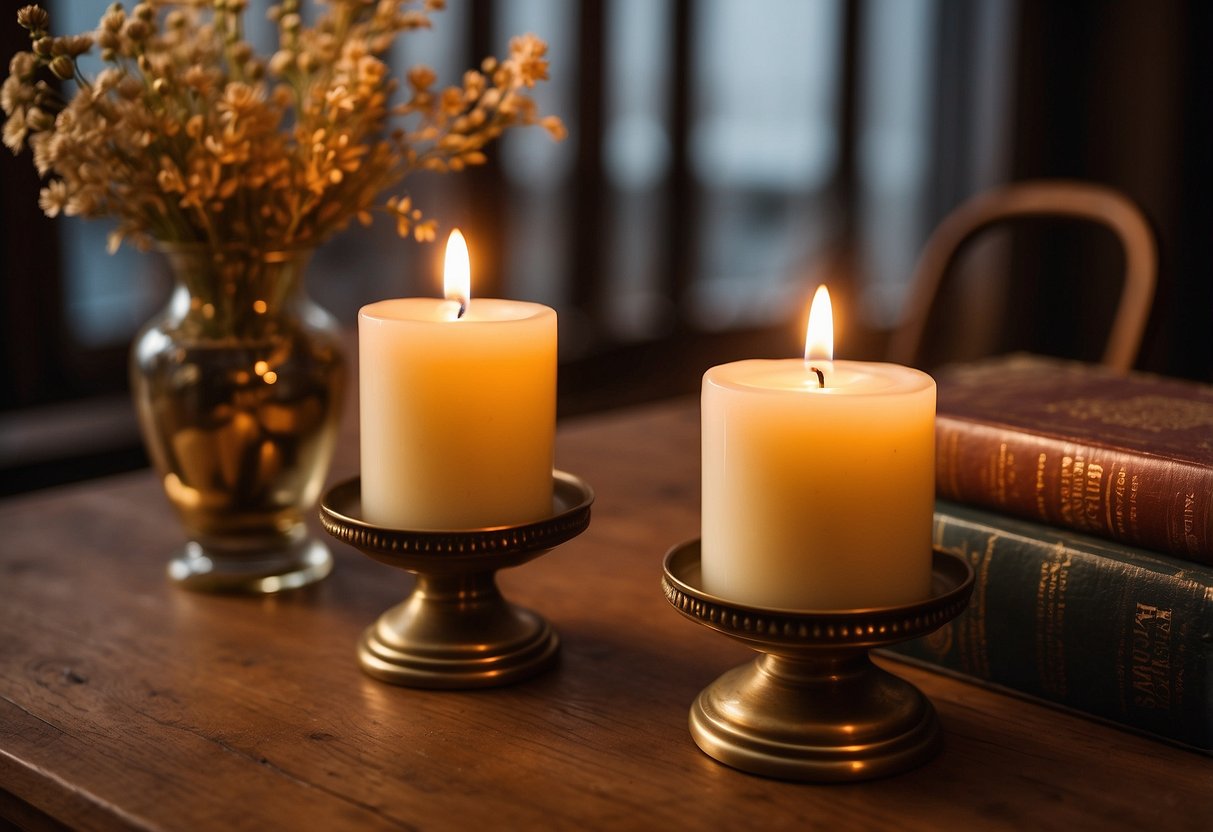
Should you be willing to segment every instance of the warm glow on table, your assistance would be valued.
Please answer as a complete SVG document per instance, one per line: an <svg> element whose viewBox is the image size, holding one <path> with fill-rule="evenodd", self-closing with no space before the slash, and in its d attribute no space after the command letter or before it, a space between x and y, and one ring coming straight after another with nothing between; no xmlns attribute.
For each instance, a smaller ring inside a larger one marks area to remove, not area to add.
<svg viewBox="0 0 1213 832"><path fill-rule="evenodd" d="M890 364L831 360L832 339L809 333L805 360L748 360L714 367L705 374L702 389L702 576L706 592L748 605L792 609L846 609L901 604L924 599L929 592L934 484L935 381L921 371Z"/></svg>
<svg viewBox="0 0 1213 832"><path fill-rule="evenodd" d="M448 299L414 298L388 300L364 306L359 315L362 512L374 524L405 529L461 529L521 523L542 518L551 512L557 349L555 311L541 304L470 297L467 252L461 237L447 248Z"/></svg>

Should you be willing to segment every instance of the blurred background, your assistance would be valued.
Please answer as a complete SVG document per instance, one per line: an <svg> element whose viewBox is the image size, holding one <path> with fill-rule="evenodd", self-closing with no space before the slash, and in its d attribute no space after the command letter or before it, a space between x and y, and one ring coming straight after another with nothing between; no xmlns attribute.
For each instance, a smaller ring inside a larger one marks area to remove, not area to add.
<svg viewBox="0 0 1213 832"><path fill-rule="evenodd" d="M490 165L459 176L417 177L407 187L417 203L445 229L463 227L472 250L474 294L537 300L557 307L560 318L560 414L565 417L698 390L700 375L711 364L747 357L787 357L801 353L807 300L819 282L834 294L838 358L879 359L903 315L915 261L932 228L968 197L1000 184L1038 178L1072 178L1115 187L1142 208L1156 232L1160 254L1158 290L1136 367L1170 375L1213 381L1213 49L1213 3L1191 0L585 0L449 0L432 31L405 36L396 49L398 69L427 62L450 84L486 54L504 54L510 35L531 31L549 42L552 80L537 93L544 112L561 115L571 135L557 145L539 130L510 134L491 153ZM30 158L0 154L0 367L0 486L8 493L145 465L126 389L126 352L135 330L164 302L170 285L157 257L126 249L107 257L105 223L43 218L37 206L38 183ZM927 365L1016 349L1098 361L1120 288L1124 256L1110 232L1065 221L1030 221L988 234L967 250L932 328ZM319 251L309 275L312 294L353 331L359 306L385 297L440 294L442 246L399 240L388 221L352 230ZM109 0L44 0L59 34L93 29ZM26 39L6 11L0 34L2 67ZM269 52L271 29L260 22L269 0L251 0L252 39Z"/></svg>

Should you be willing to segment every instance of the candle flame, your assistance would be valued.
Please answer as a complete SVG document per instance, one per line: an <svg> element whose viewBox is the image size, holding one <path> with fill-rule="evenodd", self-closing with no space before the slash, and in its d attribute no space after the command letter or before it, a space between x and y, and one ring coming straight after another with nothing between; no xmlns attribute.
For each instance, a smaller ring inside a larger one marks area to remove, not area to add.
<svg viewBox="0 0 1213 832"><path fill-rule="evenodd" d="M470 258L465 238L459 229L454 229L449 236L445 252L444 275L444 294L447 299L458 301L460 305L457 317L462 317L470 304Z"/></svg>
<svg viewBox="0 0 1213 832"><path fill-rule="evenodd" d="M817 289L811 305L806 334L805 351L805 361L817 360L832 361L834 340L832 306L828 291L825 285L820 285Z"/></svg>

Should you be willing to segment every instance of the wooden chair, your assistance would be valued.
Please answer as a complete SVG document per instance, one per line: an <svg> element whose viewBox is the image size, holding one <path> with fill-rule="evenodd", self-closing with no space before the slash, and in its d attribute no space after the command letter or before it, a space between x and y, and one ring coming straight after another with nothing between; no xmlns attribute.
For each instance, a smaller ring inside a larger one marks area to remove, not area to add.
<svg viewBox="0 0 1213 832"><path fill-rule="evenodd" d="M1138 352L1155 291L1158 255L1153 232L1141 211L1124 195L1107 187L1068 180L1039 180L1017 183L993 189L973 197L949 214L928 239L914 272L906 315L890 340L889 359L902 364L913 364L918 356L928 317L949 269L965 243L981 231L1006 220L1037 216L1075 218L1101 224L1114 231L1124 248L1126 265L1122 292L1101 363L1122 371L1130 370Z"/></svg>

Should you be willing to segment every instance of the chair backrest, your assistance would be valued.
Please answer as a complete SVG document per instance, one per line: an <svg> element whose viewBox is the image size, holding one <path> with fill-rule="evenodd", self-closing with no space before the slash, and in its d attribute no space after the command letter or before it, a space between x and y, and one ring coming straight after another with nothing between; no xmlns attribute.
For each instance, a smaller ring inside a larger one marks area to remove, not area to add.
<svg viewBox="0 0 1213 832"><path fill-rule="evenodd" d="M1024 181L994 189L971 198L949 214L928 239L915 270L906 315L890 340L889 359L906 365L915 363L929 314L947 274L963 245L977 233L1001 221L1030 216L1052 216L1088 220L1110 228L1121 242L1125 255L1125 273L1121 295L1101 363L1126 372L1135 361L1153 300L1157 269L1157 249L1152 229L1137 206L1121 193L1103 186L1067 180Z"/></svg>

